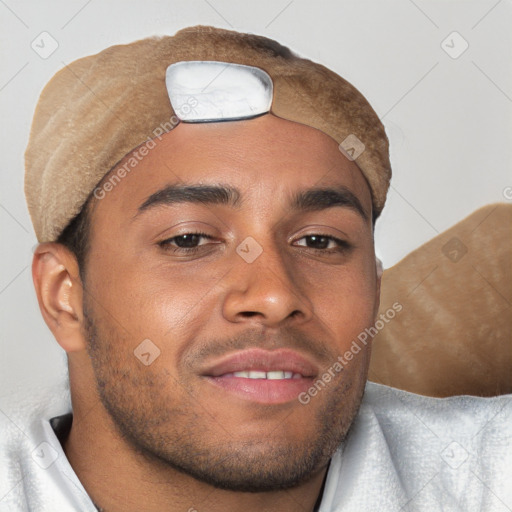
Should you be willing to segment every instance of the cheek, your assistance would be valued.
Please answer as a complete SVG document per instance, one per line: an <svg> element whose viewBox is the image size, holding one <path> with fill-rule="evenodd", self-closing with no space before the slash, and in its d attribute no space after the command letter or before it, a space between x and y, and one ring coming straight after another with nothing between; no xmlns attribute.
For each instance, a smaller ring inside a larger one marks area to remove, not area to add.
<svg viewBox="0 0 512 512"><path fill-rule="evenodd" d="M337 351L344 351L360 333L373 324L376 310L376 294L377 286L374 269L372 263L363 261L356 265L334 268L328 273L304 276L305 286L310 290L309 297L314 307L314 313L320 323L327 331L327 335L332 337L335 341Z"/></svg>
<svg viewBox="0 0 512 512"><path fill-rule="evenodd" d="M219 302L217 289L228 269L210 266L206 269L198 269L197 265L171 265L164 263L155 264L142 258L124 258L119 254L103 260L96 270L93 278L94 297L106 314L116 321L127 333L132 344L148 338L160 347L167 347L171 344L173 351L178 351L180 340L186 340L197 335L204 326L200 319L208 319L213 300Z"/></svg>
<svg viewBox="0 0 512 512"><path fill-rule="evenodd" d="M211 324L217 324L215 319L221 311L231 267L228 260L208 264L196 261L171 265L161 258L155 264L155 258L131 253L127 247L122 247L107 239L105 247L99 247L91 257L90 288L93 298L104 312L124 328L133 342L148 338L167 346L171 338L176 349L180 339L192 339ZM365 250L356 255L345 265L331 266L292 260L287 263L292 267L290 274L294 277L296 292L301 294L312 304L315 317L312 322L318 325L328 338L336 340L337 350L342 350L356 336L374 321L376 282L371 248L365 244Z"/></svg>

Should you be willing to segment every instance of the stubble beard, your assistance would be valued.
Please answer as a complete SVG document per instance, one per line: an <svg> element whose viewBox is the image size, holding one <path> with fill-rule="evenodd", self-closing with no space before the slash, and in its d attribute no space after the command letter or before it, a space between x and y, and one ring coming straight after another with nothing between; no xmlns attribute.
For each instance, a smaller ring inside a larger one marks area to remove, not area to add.
<svg viewBox="0 0 512 512"><path fill-rule="evenodd" d="M166 371L157 374L146 367L141 371L131 349L132 345L114 326L95 317L90 309L84 304L84 333L88 342L88 350L96 379L97 390L103 406L110 416L119 435L132 450L146 461L163 468L171 468L214 487L231 491L258 493L294 488L310 480L327 466L331 457L344 441L360 406L364 389L365 374L355 382L348 382L341 377L322 392L330 395L313 415L309 405L300 405L305 415L311 415L311 434L305 439L272 442L272 432L265 432L258 438L236 443L231 439L221 442L216 441L218 433L226 435L226 430L237 428L232 425L216 425L210 421L201 406L194 408L193 399L173 403L173 396L164 392L173 388L186 397L183 387Z"/></svg>

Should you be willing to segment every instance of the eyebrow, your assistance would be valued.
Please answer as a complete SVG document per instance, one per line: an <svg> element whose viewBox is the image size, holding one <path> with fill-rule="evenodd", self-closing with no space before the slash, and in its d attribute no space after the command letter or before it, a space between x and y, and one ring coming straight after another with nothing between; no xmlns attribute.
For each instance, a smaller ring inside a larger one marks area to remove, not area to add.
<svg viewBox="0 0 512 512"><path fill-rule="evenodd" d="M232 187L220 185L169 185L148 197L142 205L138 208L139 213L154 207L165 205L171 205L179 203L196 203L226 205L233 207L238 207L240 202L240 192L236 189Z"/></svg>
<svg viewBox="0 0 512 512"><path fill-rule="evenodd" d="M149 196L138 208L138 214L155 207L183 203L189 203L217 205L226 205L237 209L241 204L241 194L238 189L225 185L168 185ZM291 209L295 211L318 211L338 206L351 209L357 213L366 221L369 217L356 195L345 186L338 187L314 188L298 192L292 196Z"/></svg>
<svg viewBox="0 0 512 512"><path fill-rule="evenodd" d="M343 186L339 186L334 188L314 188L299 192L294 195L292 202L292 209L300 211L317 211L338 206L345 207L351 209L360 215L366 221L370 215L366 212L357 196L347 188Z"/></svg>

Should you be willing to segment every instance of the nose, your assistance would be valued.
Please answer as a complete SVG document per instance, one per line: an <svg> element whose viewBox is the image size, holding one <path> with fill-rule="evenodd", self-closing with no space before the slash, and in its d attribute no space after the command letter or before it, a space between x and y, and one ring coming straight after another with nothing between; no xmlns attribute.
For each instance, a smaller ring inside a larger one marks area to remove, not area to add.
<svg viewBox="0 0 512 512"><path fill-rule="evenodd" d="M247 322L256 322L267 327L277 327L288 320L297 323L304 323L311 319L313 312L312 305L297 282L296 275L279 250L266 243L261 253L253 262L246 261L239 253L233 255L233 267L228 276L228 286L223 305L223 315L228 321L236 323Z"/></svg>

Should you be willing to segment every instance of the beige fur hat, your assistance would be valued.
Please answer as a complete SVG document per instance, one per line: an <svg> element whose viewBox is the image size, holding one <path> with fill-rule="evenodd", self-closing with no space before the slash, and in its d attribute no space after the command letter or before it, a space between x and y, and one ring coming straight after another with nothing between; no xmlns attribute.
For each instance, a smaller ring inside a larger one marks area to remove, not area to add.
<svg viewBox="0 0 512 512"><path fill-rule="evenodd" d="M363 151L354 159L368 181L372 194L375 215L379 215L384 205L391 175L387 138L382 123L362 94L344 79L323 66L297 56L287 48L268 38L203 26L185 28L172 37L153 37L130 44L110 47L98 54L77 60L57 73L42 92L35 113L26 154L25 192L30 213L39 242L55 241L71 220L78 214L96 186L122 158L142 143L162 133L162 127L172 128L171 120L175 118L165 81L168 65L182 61L218 61L258 67L268 73L273 83L273 98L270 110L276 116L321 130L348 151L345 141L355 141Z"/></svg>

